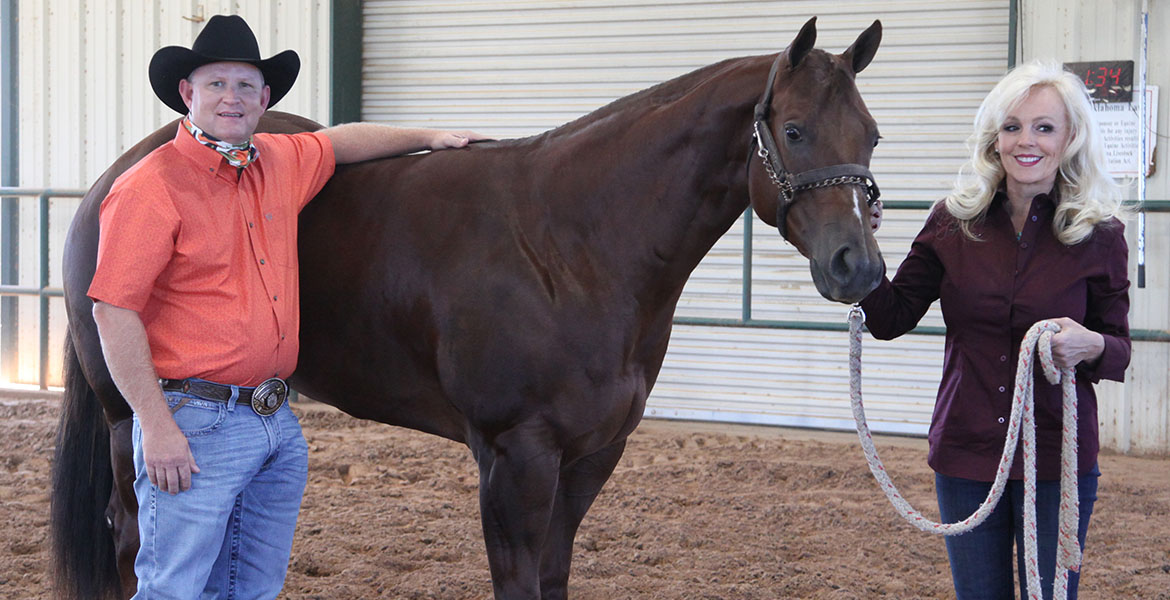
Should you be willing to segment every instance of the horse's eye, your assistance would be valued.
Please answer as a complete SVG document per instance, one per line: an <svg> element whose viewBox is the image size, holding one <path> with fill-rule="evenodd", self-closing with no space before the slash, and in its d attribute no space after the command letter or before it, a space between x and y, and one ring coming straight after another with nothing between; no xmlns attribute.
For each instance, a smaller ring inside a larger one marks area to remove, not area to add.
<svg viewBox="0 0 1170 600"><path fill-rule="evenodd" d="M787 137L790 141L800 141L802 138L800 131L794 126L788 125L785 129L785 133Z"/></svg>
<svg viewBox="0 0 1170 600"><path fill-rule="evenodd" d="M876 136L873 142L873 146L876 148L879 144L881 137L882 136Z"/></svg>

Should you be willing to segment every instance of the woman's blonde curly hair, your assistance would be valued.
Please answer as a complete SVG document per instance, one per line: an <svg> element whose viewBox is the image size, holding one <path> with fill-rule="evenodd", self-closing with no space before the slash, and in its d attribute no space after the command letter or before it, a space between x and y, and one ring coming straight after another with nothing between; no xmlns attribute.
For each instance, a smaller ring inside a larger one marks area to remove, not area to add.
<svg viewBox="0 0 1170 600"><path fill-rule="evenodd" d="M967 142L972 157L961 171L952 193L943 200L949 213L958 220L961 230L970 238L977 239L971 226L982 219L1005 175L1000 158L995 152L997 137L1008 115L1036 88L1047 87L1055 91L1063 101L1069 119L1070 137L1059 167L1055 184L1059 197L1053 223L1054 234L1064 245L1075 245L1089 238L1097 224L1122 215L1120 190L1106 170L1102 139L1092 118L1092 108L1087 91L1080 79L1053 61L1032 61L1021 65L1007 73L985 98L975 117L974 130Z"/></svg>

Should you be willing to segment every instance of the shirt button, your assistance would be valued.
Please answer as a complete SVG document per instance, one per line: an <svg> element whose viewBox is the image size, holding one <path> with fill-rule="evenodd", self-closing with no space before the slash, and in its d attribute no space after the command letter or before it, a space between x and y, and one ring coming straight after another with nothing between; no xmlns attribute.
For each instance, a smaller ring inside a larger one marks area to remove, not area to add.
<svg viewBox="0 0 1170 600"><path fill-rule="evenodd" d="M1002 424L1005 423L1005 419L1004 417L1000 417L997 419L998 423Z"/></svg>
<svg viewBox="0 0 1170 600"><path fill-rule="evenodd" d="M278 297L274 295L273 298L274 301L277 301ZM1002 392L1002 387L1001 390Z"/></svg>
<svg viewBox="0 0 1170 600"><path fill-rule="evenodd" d="M1006 391L1006 387L1004 386L999 386L998 391L1001 392L1001 393Z"/></svg>
<svg viewBox="0 0 1170 600"><path fill-rule="evenodd" d="M1038 219L1038 217L1034 215L1031 217L1031 221L1036 222ZM1001 421L1002 423L1002 420Z"/></svg>
<svg viewBox="0 0 1170 600"><path fill-rule="evenodd" d="M1006 362L1007 358L1007 356L1005 355L1001 355L999 359L1002 362Z"/></svg>
<svg viewBox="0 0 1170 600"><path fill-rule="evenodd" d="M1028 246L1029 245L1025 242L1024 242L1022 243L1021 244L1021 248L1026 249Z"/></svg>
<svg viewBox="0 0 1170 600"><path fill-rule="evenodd" d="M254 227L254 223L250 222L248 224L249 228L253 228Z"/></svg>
<svg viewBox="0 0 1170 600"><path fill-rule="evenodd" d="M266 264L264 259L260 259L259 262L262 265Z"/></svg>

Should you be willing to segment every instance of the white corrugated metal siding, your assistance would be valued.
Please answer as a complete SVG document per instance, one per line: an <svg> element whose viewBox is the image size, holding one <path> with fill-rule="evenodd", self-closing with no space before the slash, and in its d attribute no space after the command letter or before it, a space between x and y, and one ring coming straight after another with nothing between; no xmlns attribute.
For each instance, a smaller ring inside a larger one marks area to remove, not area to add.
<svg viewBox="0 0 1170 600"><path fill-rule="evenodd" d="M297 83L277 107L326 123L329 117L330 71L330 2L326 0L284 0L277 2L146 0L22 0L18 3L19 67L19 186L31 188L87 188L123 152L161 125L179 116L157 100L148 83L147 66L155 50L168 45L189 46L212 14L241 14L256 33L264 58L291 47L299 53L303 64ZM22 297L18 304L19 358L11 383L36 383L38 378L38 299ZM36 199L23 199L20 211L20 286L39 286L39 232ZM50 286L61 286L59 268L64 237L79 200L58 198L50 203ZM63 303L54 297L50 313L50 384L59 385L60 358L65 322Z"/></svg>
<svg viewBox="0 0 1170 600"><path fill-rule="evenodd" d="M965 155L964 144L976 107L1007 67L1009 0L807 2L789 1L662 2L489 0L452 2L367 0L364 4L363 119L402 125L471 128L496 137L520 137L550 129L630 93L725 58L781 51L810 16L818 15L818 47L840 53L877 17L883 21L883 42L872 65L858 77L859 87L884 136L871 165L887 199L937 199L948 189ZM646 413L651 416L826 427L850 427L846 333L678 325ZM866 402L874 431L925 433L941 368L941 337L909 336L892 343L869 342L865 356ZM753 227L754 259L752 309L753 318L844 323L848 308L822 300L811 283L807 261L758 220ZM743 225L737 223L695 271L679 305L679 317L741 317ZM890 211L879 237L892 273L919 227L925 212ZM922 324L941 325L941 318L933 311Z"/></svg>
<svg viewBox="0 0 1170 600"><path fill-rule="evenodd" d="M1036 0L1021 4L1020 59L1050 58L1064 62L1129 59L1140 65L1142 1L1133 0L1104 3L1087 0ZM1170 343L1139 340L1133 343L1133 354L1124 384L1104 383L1097 385L1102 445L1126 452L1170 454ZM1146 225L1146 288L1137 288L1137 219L1127 221L1127 236L1130 249L1131 308L1129 325L1134 329L1170 331L1170 213L1150 213ZM1147 76L1149 85L1160 85L1164 98L1170 79L1170 44L1164 32L1170 31L1170 5L1150 2ZM1158 125L1153 172L1147 181L1147 200L1170 200L1170 159L1164 132L1170 122L1170 104L1163 100L1156 106L1150 106ZM1137 199L1136 180L1126 181L1128 199ZM1140 78L1135 73L1135 89Z"/></svg>
<svg viewBox="0 0 1170 600"><path fill-rule="evenodd" d="M217 14L241 14L256 33L264 58L291 47L299 53L303 65L297 83L277 108L326 122L329 114L329 2L325 0L285 0L281 2L237 2L229 0L186 2L175 0L22 0L19 4L19 41L21 180L23 186L84 187L92 183L115 158L146 135L178 115L157 100L146 77L149 60L157 49L171 44L189 47L210 16Z"/></svg>

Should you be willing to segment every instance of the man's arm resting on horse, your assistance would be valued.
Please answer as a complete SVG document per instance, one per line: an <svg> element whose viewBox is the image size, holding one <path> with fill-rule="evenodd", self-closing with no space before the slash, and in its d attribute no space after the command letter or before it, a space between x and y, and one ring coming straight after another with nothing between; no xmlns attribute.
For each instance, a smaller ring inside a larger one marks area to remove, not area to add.
<svg viewBox="0 0 1170 600"><path fill-rule="evenodd" d="M163 491L173 494L189 489L192 472L199 471L186 439L174 420L161 389L152 361L145 328L138 312L102 302L94 302L93 317L98 327L103 354L114 382L138 417L143 437L143 453L149 480Z"/></svg>
<svg viewBox="0 0 1170 600"><path fill-rule="evenodd" d="M453 131L419 128L401 128L365 122L341 124L321 131L330 138L333 145L336 162L342 164L410 153L426 150L435 150L464 147L471 141L488 139L471 131Z"/></svg>

